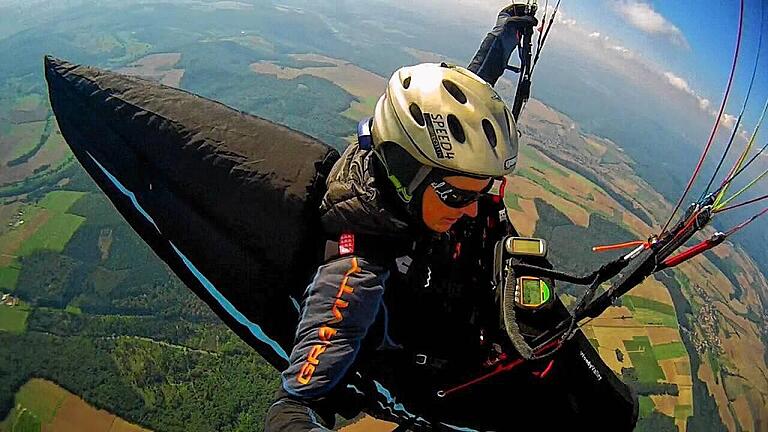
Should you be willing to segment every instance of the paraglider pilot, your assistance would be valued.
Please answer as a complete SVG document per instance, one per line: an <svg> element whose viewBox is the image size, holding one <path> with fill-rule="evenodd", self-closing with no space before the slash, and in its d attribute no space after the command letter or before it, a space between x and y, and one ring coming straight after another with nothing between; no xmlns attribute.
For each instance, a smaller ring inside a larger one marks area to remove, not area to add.
<svg viewBox="0 0 768 432"><path fill-rule="evenodd" d="M519 16L514 5L501 10L496 26L486 37L468 68L443 64L423 64L396 70L377 104L373 118L360 124L359 142L348 147L330 173L320 209L323 227L330 239L324 264L320 266L305 293L289 367L282 373L282 384L267 416L266 431L321 431L334 426L335 413L345 413L353 395L375 391L388 397L401 394L413 395L388 410L428 429L446 428L463 418L488 418L473 423L510 431L482 409L512 419L511 411L526 409L520 416L530 422L551 406L568 406L567 411L539 417L541 425L581 418L581 423L598 426L597 411L604 415L613 430L632 429L638 412L635 400L587 344L574 342L570 355L578 358L578 366L550 365L554 378L562 381L539 385L529 392L524 382L509 381L505 386L477 390L484 396L462 399L442 406L425 401L434 396L432 384L441 374L474 361L472 350L461 347L468 327L482 320L469 312L474 301L465 295L478 276L461 263L473 261L471 248L483 231L460 228L464 222L491 219L482 214L481 202L497 191L502 179L516 168L518 149L518 133L513 115L492 87L502 75L523 31L530 31L538 22L531 14ZM402 389L415 386L408 391L391 393L377 382L377 389L360 388L356 383L370 368L391 368L389 373ZM554 405L536 400L557 391L562 395ZM446 359L454 355L462 358L450 365ZM526 390L527 395L500 394L501 389L508 394ZM416 388L423 380L424 390Z"/></svg>

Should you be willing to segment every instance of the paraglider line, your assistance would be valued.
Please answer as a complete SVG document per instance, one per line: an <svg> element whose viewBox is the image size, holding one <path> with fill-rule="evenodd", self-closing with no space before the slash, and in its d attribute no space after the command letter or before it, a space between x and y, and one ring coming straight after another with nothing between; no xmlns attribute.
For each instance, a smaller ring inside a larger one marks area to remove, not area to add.
<svg viewBox="0 0 768 432"><path fill-rule="evenodd" d="M703 192L699 200L703 200L709 191L725 161L726 158L731 149L747 107L750 98L759 64L762 47L762 41L763 37L765 20L761 20L760 31L758 37L758 44L755 62L745 99L729 140L715 171L712 176L707 186ZM764 7L761 1L761 12L760 17L764 16Z"/></svg>
<svg viewBox="0 0 768 432"><path fill-rule="evenodd" d="M739 231L748 225L755 220L768 213L768 207L767 207L759 213L743 222L730 230L726 233L726 236L729 236Z"/></svg>
<svg viewBox="0 0 768 432"><path fill-rule="evenodd" d="M662 235L666 231L683 202L690 191L702 167L704 161L713 143L721 122L722 117L730 94L738 62L742 39L744 15L744 0L740 0L740 13L737 37L737 41L731 69L723 99L712 130L705 148L689 181L682 196L680 197L671 214L661 231Z"/></svg>
<svg viewBox="0 0 768 432"><path fill-rule="evenodd" d="M753 199L737 204L727 207L726 207L716 210L716 213L718 213L742 207L758 202L768 199L768 195L763 195L763 196Z"/></svg>

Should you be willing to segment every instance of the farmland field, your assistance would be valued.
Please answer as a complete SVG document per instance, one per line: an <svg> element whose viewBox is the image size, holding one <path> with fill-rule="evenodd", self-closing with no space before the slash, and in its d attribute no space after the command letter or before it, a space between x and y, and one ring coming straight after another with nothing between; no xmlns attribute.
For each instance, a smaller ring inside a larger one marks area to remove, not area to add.
<svg viewBox="0 0 768 432"><path fill-rule="evenodd" d="M657 360L662 360L678 358L687 356L687 352L685 348L682 343L678 342L672 342L672 343L657 345L653 345L653 350Z"/></svg>
<svg viewBox="0 0 768 432"><path fill-rule="evenodd" d="M45 121L32 122L16 125L12 125L9 133L0 139L0 144L11 150L3 156L2 165L21 156L33 149L37 146L44 129L46 125Z"/></svg>
<svg viewBox="0 0 768 432"><path fill-rule="evenodd" d="M625 346L628 353L637 372L638 379L642 382L654 383L665 379L663 371L659 366L650 342L647 337L635 337L631 340L624 341Z"/></svg>
<svg viewBox="0 0 768 432"><path fill-rule="evenodd" d="M274 75L281 79L288 80L304 75L310 75L329 80L342 88L357 98L342 115L353 120L359 120L367 116L372 115L375 105L386 86L386 79L369 71L363 69L348 62L320 55L302 54L297 54L290 56L301 63L306 63L312 65L308 67L298 68L278 65L272 62L264 61L252 64L251 69L257 73Z"/></svg>
<svg viewBox="0 0 768 432"><path fill-rule="evenodd" d="M26 240L17 253L21 256L25 256L39 250L48 250L60 252L63 250L67 243L85 219L79 216L62 213L57 213L50 220Z"/></svg>
<svg viewBox="0 0 768 432"><path fill-rule="evenodd" d="M13 265L9 265L8 267L0 267L0 291L11 291L15 288L20 272L20 268Z"/></svg>
<svg viewBox="0 0 768 432"><path fill-rule="evenodd" d="M72 205L83 196L86 194L82 192L67 191L61 190L63 191L55 191L48 194L38 203L38 206L61 213L67 212Z"/></svg>
<svg viewBox="0 0 768 432"><path fill-rule="evenodd" d="M29 314L29 308L22 303L20 306L9 306L0 304L0 332L21 333L25 331L27 318Z"/></svg>
<svg viewBox="0 0 768 432"><path fill-rule="evenodd" d="M52 382L36 378L30 380L20 388L16 394L14 407L0 426L0 431L22 431L37 432L41 431L72 432L139 432L147 430L123 420L105 411L93 408L80 398L76 396Z"/></svg>

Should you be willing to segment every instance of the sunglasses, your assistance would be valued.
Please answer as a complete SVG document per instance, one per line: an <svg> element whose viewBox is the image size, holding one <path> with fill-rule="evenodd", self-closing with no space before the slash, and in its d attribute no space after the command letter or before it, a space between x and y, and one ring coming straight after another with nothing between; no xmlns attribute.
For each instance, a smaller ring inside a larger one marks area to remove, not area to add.
<svg viewBox="0 0 768 432"><path fill-rule="evenodd" d="M493 187L495 182L490 180L489 184L482 191L469 191L457 188L443 180L439 180L431 183L431 187L432 187L443 204L453 208L461 208L469 206L476 201L483 195L487 194Z"/></svg>

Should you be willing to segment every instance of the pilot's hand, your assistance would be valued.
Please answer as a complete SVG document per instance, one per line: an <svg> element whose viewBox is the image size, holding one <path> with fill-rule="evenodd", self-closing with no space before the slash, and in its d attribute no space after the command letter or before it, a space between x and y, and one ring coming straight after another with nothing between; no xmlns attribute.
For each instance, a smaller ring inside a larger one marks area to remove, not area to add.
<svg viewBox="0 0 768 432"><path fill-rule="evenodd" d="M520 29L531 29L538 26L539 21L535 16L523 13L526 5L512 4L501 10L498 17L497 25L511 26Z"/></svg>

